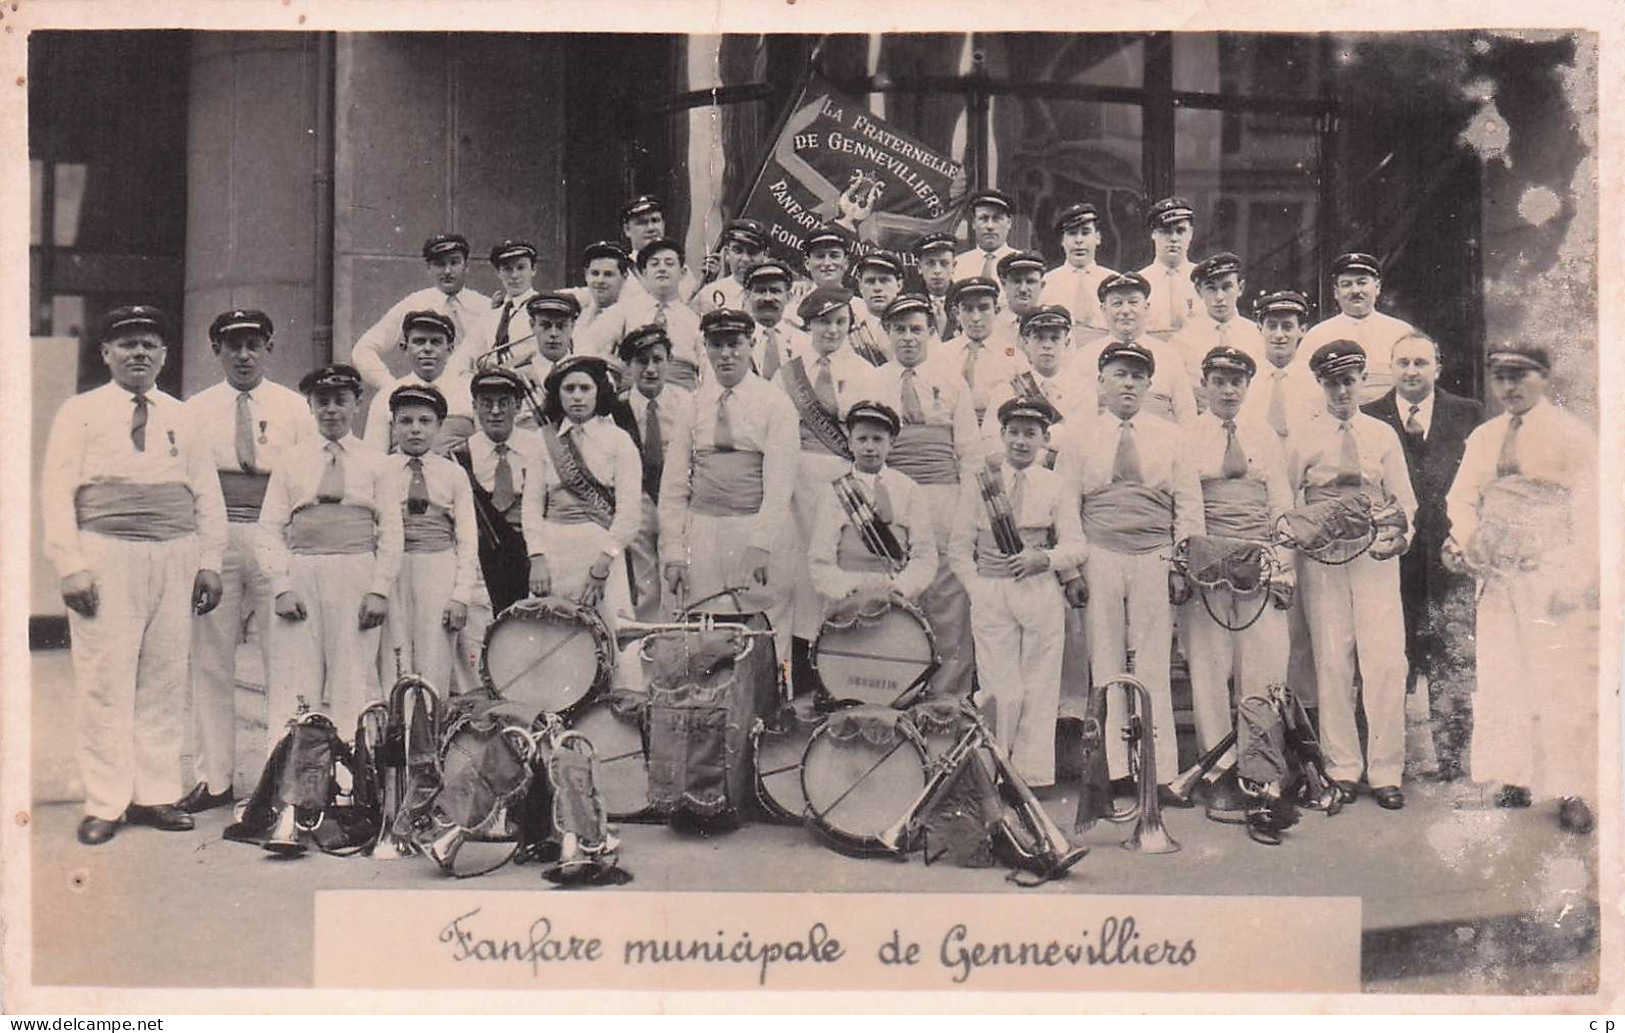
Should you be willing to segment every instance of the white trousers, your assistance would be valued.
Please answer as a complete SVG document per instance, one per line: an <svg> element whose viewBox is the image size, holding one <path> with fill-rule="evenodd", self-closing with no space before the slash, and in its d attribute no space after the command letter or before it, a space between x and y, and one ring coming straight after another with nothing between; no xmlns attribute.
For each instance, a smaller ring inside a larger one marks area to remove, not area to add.
<svg viewBox="0 0 1625 1033"><path fill-rule="evenodd" d="M1525 786L1540 797L1587 796L1595 799L1597 734L1595 612L1582 610L1554 617L1549 606L1555 578L1543 570L1492 577L1485 586L1477 611L1477 689L1473 704L1474 724L1471 745L1471 775L1476 782Z"/></svg>
<svg viewBox="0 0 1625 1033"><path fill-rule="evenodd" d="M1134 651L1133 674L1149 690L1152 706L1150 721L1159 784L1165 784L1178 773L1177 740L1170 685L1170 656L1172 641L1172 610L1168 596L1168 560L1158 551L1135 555L1115 552L1096 546L1090 553L1084 570L1090 597L1085 612L1093 678L1102 682L1128 670L1127 652ZM1106 752L1112 778L1128 775L1128 752L1123 733L1127 726L1127 701L1120 690L1107 694Z"/></svg>
<svg viewBox="0 0 1625 1033"><path fill-rule="evenodd" d="M1366 554L1346 564L1332 567L1298 555L1298 585L1309 625L1318 684L1320 735L1330 777L1340 781L1358 781L1363 770L1371 787L1400 786L1405 756L1404 709L1407 666L1397 558L1379 561ZM1362 706L1367 725L1367 744L1363 763L1356 724L1356 706Z"/></svg>
<svg viewBox="0 0 1625 1033"><path fill-rule="evenodd" d="M353 736L360 713L367 704L382 697L377 662L382 628L360 629L359 608L373 578L374 556L370 553L341 555L292 555L289 562L291 588L303 601L307 614L303 621L274 616L267 645L269 661L267 679L267 750L273 749L303 700L311 710L328 716L346 740Z"/></svg>
<svg viewBox="0 0 1625 1033"><path fill-rule="evenodd" d="M233 784L235 757L237 658L245 614L252 613L262 655L267 641L273 609L269 580L259 567L255 551L258 524L233 522L228 525L228 545L222 560L222 600L212 612L192 620L190 695L190 740L192 748L194 781L208 786L211 792L222 792Z"/></svg>
<svg viewBox="0 0 1625 1033"><path fill-rule="evenodd" d="M415 674L424 679L442 699L451 693L458 652L457 633L444 628L443 617L455 581L457 560L454 548L436 552L408 552L403 555L402 565L390 598L390 609L381 636L381 651L378 659L380 687L389 688L404 674Z"/></svg>
<svg viewBox="0 0 1625 1033"><path fill-rule="evenodd" d="M198 567L198 544L194 535L163 542L129 542L86 532L80 535L82 552L98 589L98 609L89 619L70 611L71 657L78 704L78 762L86 793L85 815L112 821L121 818L129 804L156 805L174 803L181 794L180 757L185 731L184 711L192 617L191 594Z"/></svg>
<svg viewBox="0 0 1625 1033"><path fill-rule="evenodd" d="M819 452L800 451L797 460L797 474L791 504L795 525L792 610L794 636L811 641L817 637L823 618L823 603L812 583L807 555L820 500L832 493L831 482L848 470L848 463L839 457Z"/></svg>
<svg viewBox="0 0 1625 1033"><path fill-rule="evenodd" d="M688 583L686 606L728 589L741 590L741 604L746 610L763 612L774 627L776 654L781 663L789 661L792 635L792 603L797 570L806 567L805 552L797 553L797 532L792 521L785 521L770 551L767 586L757 586L745 565L745 556L757 516L710 516L691 512L688 518ZM664 556L662 562L674 562L675 556Z"/></svg>
<svg viewBox="0 0 1625 1033"><path fill-rule="evenodd" d="M929 501L939 562L935 577L917 601L930 623L941 663L931 682L931 696L938 698L964 698L970 695L976 667L969 595L947 561L947 546L953 525L959 487L955 484L920 486Z"/></svg>
<svg viewBox="0 0 1625 1033"><path fill-rule="evenodd" d="M1257 620L1241 631L1231 631L1211 616L1193 585L1193 597L1181 608L1180 629L1182 644L1189 666L1198 749L1204 752L1214 746L1232 729L1231 684L1238 698L1266 694L1270 686L1284 683L1287 675L1289 645L1286 613L1262 598L1260 592L1240 597L1225 589L1209 590L1207 605L1230 626L1240 626L1259 612Z"/></svg>
<svg viewBox="0 0 1625 1033"><path fill-rule="evenodd" d="M1009 752L1016 770L1030 786L1049 786L1055 782L1055 729L1059 703L1065 605L1058 582L1048 572L1024 579L974 577L967 587L971 606L971 624L979 667L981 704L986 708L991 698L998 740Z"/></svg>

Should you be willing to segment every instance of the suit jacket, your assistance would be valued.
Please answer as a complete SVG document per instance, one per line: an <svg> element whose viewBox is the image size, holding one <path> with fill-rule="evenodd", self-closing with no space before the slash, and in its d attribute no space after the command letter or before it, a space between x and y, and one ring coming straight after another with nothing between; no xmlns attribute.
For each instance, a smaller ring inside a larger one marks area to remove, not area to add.
<svg viewBox="0 0 1625 1033"><path fill-rule="evenodd" d="M1457 396L1436 388L1432 424L1424 440L1418 442L1406 433L1395 391L1391 390L1375 401L1362 407L1362 411L1387 423L1395 429L1404 448L1413 489L1418 501L1416 532L1411 552L1436 562L1439 548L1448 534L1448 521L1445 514L1445 500L1463 456L1466 440L1471 431L1484 420L1483 406L1478 401Z"/></svg>

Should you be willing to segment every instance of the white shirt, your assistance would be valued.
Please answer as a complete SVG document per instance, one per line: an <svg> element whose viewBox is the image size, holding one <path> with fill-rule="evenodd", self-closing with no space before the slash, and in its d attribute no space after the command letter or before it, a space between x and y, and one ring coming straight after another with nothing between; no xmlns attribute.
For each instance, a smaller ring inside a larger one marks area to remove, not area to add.
<svg viewBox="0 0 1625 1033"><path fill-rule="evenodd" d="M1039 299L1040 305L1061 305L1067 308L1074 322L1074 331L1084 328L1091 331L1105 332L1107 328L1098 293L1098 287L1105 279L1117 275L1116 271L1095 262L1084 268L1064 263L1046 272L1042 293Z"/></svg>
<svg viewBox="0 0 1625 1033"><path fill-rule="evenodd" d="M1236 438L1247 459L1246 478L1262 482L1267 492L1268 519L1271 523L1295 505L1288 477L1286 456L1280 439L1264 421L1248 415L1245 410L1236 417ZM1223 462L1228 442L1228 433L1221 420L1210 411L1197 416L1185 429L1185 451L1200 481L1222 478Z"/></svg>
<svg viewBox="0 0 1625 1033"><path fill-rule="evenodd" d="M769 330L775 334L779 350L779 362L781 366L791 359L811 351L810 338L806 332L782 320L770 328L758 323L753 330L752 343L752 357L756 371L760 375L766 370Z"/></svg>
<svg viewBox="0 0 1625 1033"><path fill-rule="evenodd" d="M146 393L148 404L144 451L136 451L130 433L135 409L134 394L113 382L70 398L58 410L47 442L39 488L44 550L63 579L89 569L81 549L75 497L80 486L101 483L159 484L185 483L194 496L200 570L219 571L227 539L226 513L210 443L194 425L180 401L154 387Z"/></svg>
<svg viewBox="0 0 1625 1033"><path fill-rule="evenodd" d="M1181 427L1169 421L1149 416L1142 411L1129 420L1141 476L1140 483L1148 488L1167 492L1173 499L1173 541L1205 533L1203 501L1197 469L1185 449L1185 435ZM1060 473L1080 497L1110 485L1123 421L1108 411L1059 428Z"/></svg>
<svg viewBox="0 0 1625 1033"><path fill-rule="evenodd" d="M645 449L648 444L648 414L651 401L656 402L655 411L658 418L662 445L662 463L678 424L691 424L693 417L693 393L666 384L656 398L652 400L639 389L633 388L628 397Z"/></svg>
<svg viewBox="0 0 1625 1033"><path fill-rule="evenodd" d="M456 462L431 453L420 456L429 505L448 511L452 518L456 566L449 599L465 604L469 604L478 576L478 530L471 487L463 470ZM410 457L403 453L394 453L386 458L395 475L403 520L406 514L412 473L409 467Z"/></svg>
<svg viewBox="0 0 1625 1033"><path fill-rule="evenodd" d="M368 444L381 451L388 451L391 445L390 428L392 414L389 405L389 395L401 386L432 386L440 392L447 402L448 417L462 417L475 421L470 387L472 374L465 370L453 370L449 366L434 382L426 381L414 371L394 381L374 395L370 402L363 435Z"/></svg>
<svg viewBox="0 0 1625 1033"><path fill-rule="evenodd" d="M641 521L642 465L637 447L630 437L607 416L595 416L580 424L565 419L560 426L543 428L537 433L574 436L583 462L591 476L614 491L615 509L609 528L590 525L602 533L600 551L617 553L626 548L637 534ZM556 554L560 548L581 549L581 540L573 536L578 525L563 525L546 520L546 497L550 490L564 483L544 443L532 476L527 478L523 491L522 526L530 556Z"/></svg>
<svg viewBox="0 0 1625 1033"><path fill-rule="evenodd" d="M1435 406L1436 390L1429 390L1427 395L1420 403L1413 403L1395 391L1395 403L1401 426L1405 426L1411 418L1411 409L1413 405L1417 407L1415 418L1422 428L1422 435L1425 441L1431 431L1431 424Z"/></svg>
<svg viewBox="0 0 1625 1033"><path fill-rule="evenodd" d="M370 508L375 514L377 537L372 581L366 591L388 598L400 568L404 544L401 518L404 489L396 479L397 468L386 454L363 443L352 434L338 441L344 481L343 505ZM261 568L270 579L273 597L291 589L289 573L290 556L285 537L291 515L315 503L321 478L330 461L326 438L318 437L287 450L271 476L261 513L258 552Z"/></svg>
<svg viewBox="0 0 1625 1033"><path fill-rule="evenodd" d="M1145 406L1148 413L1182 424L1193 418L1197 412L1194 389L1189 379L1181 353L1171 342L1145 334L1136 341L1151 353L1155 366L1145 397ZM1069 362L1081 390L1092 394L1096 411L1104 411L1104 403L1099 400L1099 358L1114 338L1095 339L1081 349ZM1086 413L1090 402L1079 401Z"/></svg>
<svg viewBox="0 0 1625 1033"><path fill-rule="evenodd" d="M1205 311L1191 277L1196 265L1187 258L1179 265L1171 268L1157 261L1137 271L1150 284L1151 292L1148 299L1149 311L1145 325L1146 333L1166 336L1180 329Z"/></svg>
<svg viewBox="0 0 1625 1033"><path fill-rule="evenodd" d="M448 370L474 370L474 357L488 350L495 325L489 297L466 286L452 297L432 285L409 294L395 304L354 343L349 360L370 387L382 390L394 380L384 356L403 344L402 323L408 311L430 310L450 316L457 328L453 354L447 366Z"/></svg>
<svg viewBox="0 0 1625 1033"><path fill-rule="evenodd" d="M1031 370L1030 363L1021 348L1012 344L999 345L991 338L979 345L975 345L979 350L970 387L974 407L980 419L985 419L991 400L1000 384L1007 386L1014 375ZM942 365L960 375L963 383L963 371L966 357L973 345L968 337L961 335L932 347L928 362Z"/></svg>
<svg viewBox="0 0 1625 1033"><path fill-rule="evenodd" d="M698 314L675 298L662 305L641 288L634 296L623 290L620 300L595 319L587 330L575 333L576 350L578 354L615 359L619 343L630 331L647 325L663 323L672 343L671 358L694 366L702 377L708 372Z"/></svg>
<svg viewBox="0 0 1625 1033"><path fill-rule="evenodd" d="M927 357L914 367L914 384L925 425L943 425L951 427L961 472L961 480L969 477L982 465L986 452L978 425L971 393L959 371L948 364L932 362L928 351ZM902 419L904 413L902 403L902 383L906 368L895 359L874 372L874 400L890 406ZM933 351L942 345L933 343Z"/></svg>
<svg viewBox="0 0 1625 1033"><path fill-rule="evenodd" d="M996 270L997 263L1009 254L1015 253L1018 249L1006 243L991 253L993 268L988 268L986 264L990 254L978 247L956 256L953 269L953 277L954 281L986 275L997 282L998 278Z"/></svg>
<svg viewBox="0 0 1625 1033"><path fill-rule="evenodd" d="M701 314L725 307L739 309L744 309L745 285L731 275L702 286L693 301L693 306Z"/></svg>
<svg viewBox="0 0 1625 1033"><path fill-rule="evenodd" d="M216 468L222 471L241 471L235 444L238 396L248 394L251 428L255 441L255 466L257 471L267 473L275 467L278 456L291 446L318 436L315 422L304 396L271 380L263 380L248 392L240 392L224 380L200 391L185 402L185 414L210 451Z"/></svg>
<svg viewBox="0 0 1625 1033"><path fill-rule="evenodd" d="M1265 340L1258 325L1237 316L1221 324L1205 313L1186 323L1185 327L1170 339L1182 355L1189 381L1198 391L1202 378L1201 362L1213 348L1223 345L1237 348L1254 360L1260 370L1267 364Z"/></svg>
<svg viewBox="0 0 1625 1033"><path fill-rule="evenodd" d="M538 465L543 447L537 429L516 427L507 440L509 465L516 497L521 495L528 480L528 471ZM495 485L495 474L498 461L497 444L481 430L469 437L468 446L473 476L483 490L491 492Z"/></svg>
<svg viewBox="0 0 1625 1033"><path fill-rule="evenodd" d="M906 531L907 563L897 575L880 572L857 572L841 569L837 563L838 548L843 529L851 523L832 486L820 496L808 548L810 574L814 587L825 600L838 600L861 588L889 586L912 601L933 582L938 566L938 554L933 529L933 518L927 493L902 472L884 466L878 474L864 474L849 466L849 471L872 504L877 497L876 483L884 485L892 510L892 526Z"/></svg>
<svg viewBox="0 0 1625 1033"><path fill-rule="evenodd" d="M1051 571L1069 573L1085 562L1090 549L1081 528L1078 498L1073 483L1035 462L1021 471L1023 483L1019 499L1015 498L1016 470L1001 458L1000 463L1005 493L1017 510L1012 514L1018 530L1049 527L1055 531L1056 544L1049 549ZM949 566L964 584L976 584L976 545L978 537L991 529L991 520L981 493L979 478L971 477L961 483L948 552ZM1048 571L1039 577L1051 577Z"/></svg>
<svg viewBox="0 0 1625 1033"><path fill-rule="evenodd" d="M882 321L860 304L853 306L857 311L856 320L849 334L854 353L864 357L858 350L858 341L867 344L871 352L878 353L887 362L893 357L889 336L886 332Z"/></svg>
<svg viewBox="0 0 1625 1033"><path fill-rule="evenodd" d="M843 420L851 406L857 402L874 398L876 391L876 368L860 357L844 343L827 356L837 404L836 419ZM810 346L798 356L802 361L808 386L816 388L822 357ZM782 366L774 382L791 399L791 365Z"/></svg>
<svg viewBox="0 0 1625 1033"><path fill-rule="evenodd" d="M1281 411L1285 432L1271 424L1290 451L1292 430L1325 408L1324 392L1306 366L1295 361L1284 368L1275 366L1266 360L1259 365L1259 371L1252 380L1242 411L1270 423L1271 400L1278 383L1281 394Z"/></svg>
<svg viewBox="0 0 1625 1033"><path fill-rule="evenodd" d="M1361 345L1366 354L1367 385L1358 398L1363 405L1380 397L1392 385L1391 354L1393 344L1402 337L1415 332L1409 323L1379 311L1374 312L1360 320L1340 313L1318 323L1305 334L1294 361L1305 366L1318 348L1325 344L1342 339L1351 340Z"/></svg>
<svg viewBox="0 0 1625 1033"><path fill-rule="evenodd" d="M1394 497L1404 511L1408 527L1414 529L1417 505L1402 447L1397 434L1386 422L1356 411L1348 422L1357 449L1363 486L1375 494ZM1289 472L1296 504L1306 504L1305 490L1333 485L1339 476L1343 440L1342 422L1323 408L1293 431Z"/></svg>

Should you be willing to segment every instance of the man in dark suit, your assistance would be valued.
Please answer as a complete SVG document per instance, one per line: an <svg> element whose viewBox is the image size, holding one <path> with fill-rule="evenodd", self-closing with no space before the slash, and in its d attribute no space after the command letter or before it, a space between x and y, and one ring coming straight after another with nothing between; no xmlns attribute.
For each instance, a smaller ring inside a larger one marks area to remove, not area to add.
<svg viewBox="0 0 1625 1033"><path fill-rule="evenodd" d="M1475 681L1473 632L1475 619L1473 581L1444 569L1440 549L1449 532L1444 499L1455 477L1469 433L1485 418L1481 403L1437 389L1438 347L1424 334L1413 333L1397 339L1391 351L1395 388L1362 408L1364 412L1391 425L1398 433L1405 450L1412 486L1419 503L1412 546L1401 559L1401 589L1412 692L1418 675L1427 679L1432 734L1442 782L1462 777L1472 729L1471 696Z"/></svg>

